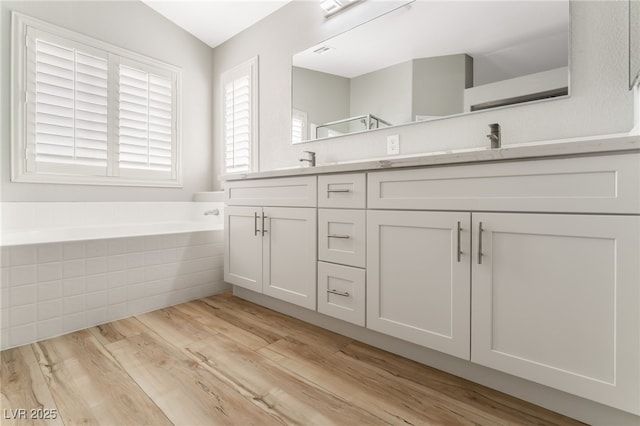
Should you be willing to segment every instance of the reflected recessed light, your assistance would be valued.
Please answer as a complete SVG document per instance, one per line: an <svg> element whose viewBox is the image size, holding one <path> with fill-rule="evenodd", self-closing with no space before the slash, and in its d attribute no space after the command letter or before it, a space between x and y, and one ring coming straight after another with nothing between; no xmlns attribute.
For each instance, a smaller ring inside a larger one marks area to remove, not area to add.
<svg viewBox="0 0 640 426"><path fill-rule="evenodd" d="M340 3L336 0L325 0L320 3L320 7L328 14L330 14L338 10L342 7Z"/></svg>
<svg viewBox="0 0 640 426"><path fill-rule="evenodd" d="M326 13L325 17L329 17L340 11L344 10L346 8L359 2L365 0L321 0L320 6Z"/></svg>
<svg viewBox="0 0 640 426"><path fill-rule="evenodd" d="M312 51L315 53L318 54L323 54L335 49L335 48L327 46L322 46Z"/></svg>

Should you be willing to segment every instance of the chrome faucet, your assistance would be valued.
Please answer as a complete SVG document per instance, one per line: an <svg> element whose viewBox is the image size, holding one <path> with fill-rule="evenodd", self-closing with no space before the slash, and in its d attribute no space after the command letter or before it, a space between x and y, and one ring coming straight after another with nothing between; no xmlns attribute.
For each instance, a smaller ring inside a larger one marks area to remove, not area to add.
<svg viewBox="0 0 640 426"><path fill-rule="evenodd" d="M314 167L316 164L316 153L311 151L302 151L307 154L309 158L302 158L298 161L303 162L308 162L311 167Z"/></svg>
<svg viewBox="0 0 640 426"><path fill-rule="evenodd" d="M491 149L500 148L501 144L501 134L500 125L496 123L489 125L490 130L490 134L486 135L486 136L490 141L491 145Z"/></svg>

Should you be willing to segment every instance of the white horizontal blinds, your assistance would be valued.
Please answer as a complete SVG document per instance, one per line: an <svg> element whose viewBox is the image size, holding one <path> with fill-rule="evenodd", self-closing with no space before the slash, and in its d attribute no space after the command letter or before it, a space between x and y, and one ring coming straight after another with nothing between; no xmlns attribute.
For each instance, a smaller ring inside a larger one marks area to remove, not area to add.
<svg viewBox="0 0 640 426"><path fill-rule="evenodd" d="M251 154L251 124L252 93L251 82L250 67L246 67L246 72L237 73L227 80L224 85L225 97L225 102L224 107L226 159L226 171L229 173L246 171L250 170Z"/></svg>
<svg viewBox="0 0 640 426"><path fill-rule="evenodd" d="M173 120L172 79L155 75L149 72L124 65L119 65L118 133L119 137L118 150L119 154L118 165L121 169L135 169L171 172L173 164L173 152L172 143L173 139L172 126Z"/></svg>
<svg viewBox="0 0 640 426"><path fill-rule="evenodd" d="M81 51L74 47L67 47L38 38L35 42L35 152L35 163L51 163L107 167L107 60Z"/></svg>

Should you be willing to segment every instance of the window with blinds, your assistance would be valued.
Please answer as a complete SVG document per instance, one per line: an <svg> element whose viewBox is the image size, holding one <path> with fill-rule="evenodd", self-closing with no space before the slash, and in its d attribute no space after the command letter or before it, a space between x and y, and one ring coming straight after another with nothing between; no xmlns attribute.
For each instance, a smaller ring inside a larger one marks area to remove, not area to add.
<svg viewBox="0 0 640 426"><path fill-rule="evenodd" d="M224 95L223 115L224 125L225 160L225 170L228 173L252 171L257 163L257 151L255 147L257 142L256 121L257 95L257 57L223 74L222 78Z"/></svg>
<svg viewBox="0 0 640 426"><path fill-rule="evenodd" d="M172 159L172 86L170 80L151 73L120 64L119 71L119 100L118 107L119 119L118 123L119 151L118 163L121 168L145 170L171 171Z"/></svg>
<svg viewBox="0 0 640 426"><path fill-rule="evenodd" d="M307 132L307 113L293 108L292 113L292 143L299 143L308 139Z"/></svg>
<svg viewBox="0 0 640 426"><path fill-rule="evenodd" d="M180 69L20 14L12 13L14 51L17 60L13 62L12 100L13 122L12 177L14 181L36 182L164 186L180 186L180 142L179 125Z"/></svg>
<svg viewBox="0 0 640 426"><path fill-rule="evenodd" d="M84 53L74 48L67 48L36 38L35 92L35 161L62 164L79 164L106 168L107 164L107 61L105 57L98 57Z"/></svg>

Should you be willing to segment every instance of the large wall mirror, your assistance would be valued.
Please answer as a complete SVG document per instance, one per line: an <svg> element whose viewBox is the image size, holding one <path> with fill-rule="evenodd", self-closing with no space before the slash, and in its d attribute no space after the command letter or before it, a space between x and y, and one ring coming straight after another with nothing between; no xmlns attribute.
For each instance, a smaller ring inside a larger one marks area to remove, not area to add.
<svg viewBox="0 0 640 426"><path fill-rule="evenodd" d="M297 143L425 120L430 120L497 107L568 95L569 30L570 10L569 1L434 1L418 0L296 54L292 57L292 142ZM367 7L366 2L353 7Z"/></svg>

